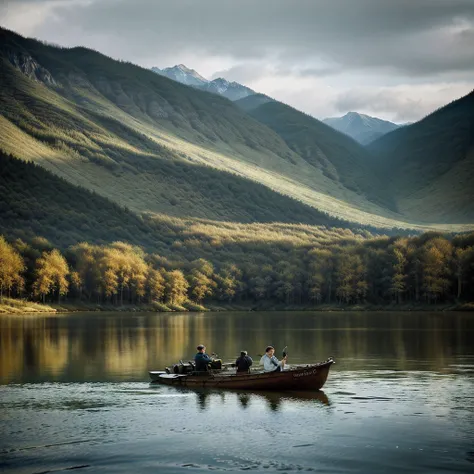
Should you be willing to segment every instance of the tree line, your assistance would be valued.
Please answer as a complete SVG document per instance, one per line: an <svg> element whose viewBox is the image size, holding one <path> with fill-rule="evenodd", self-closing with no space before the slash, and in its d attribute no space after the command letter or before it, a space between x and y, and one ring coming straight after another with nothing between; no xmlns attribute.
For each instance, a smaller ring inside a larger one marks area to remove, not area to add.
<svg viewBox="0 0 474 474"><path fill-rule="evenodd" d="M200 305L217 301L231 303L267 301L289 305L344 304L388 304L461 302L474 300L474 233L458 235L451 238L435 233L427 233L416 237L382 237L334 242L316 247L291 251L278 261L262 264L250 261L216 263L200 258L189 261L169 259L154 253L146 253L139 247L123 242L95 245L84 242L70 247L62 252L55 248L42 250L19 239L8 241L0 235L0 297L19 297L43 302L80 301L115 305L153 303L162 308L180 309L186 303Z"/></svg>

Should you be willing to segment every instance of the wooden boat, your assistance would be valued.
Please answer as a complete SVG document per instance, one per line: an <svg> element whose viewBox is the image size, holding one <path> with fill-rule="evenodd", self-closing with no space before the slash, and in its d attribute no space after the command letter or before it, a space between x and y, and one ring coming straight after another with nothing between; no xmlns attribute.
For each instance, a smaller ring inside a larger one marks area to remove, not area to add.
<svg viewBox="0 0 474 474"><path fill-rule="evenodd" d="M215 370L200 373L194 372L180 374L157 371L150 371L149 374L153 382L186 387L220 388L240 390L262 390L266 391L305 390L318 390L322 388L327 379L331 365L336 362L330 358L324 362L308 365L291 367L281 372L252 372L248 374L238 375L227 367L220 370Z"/></svg>

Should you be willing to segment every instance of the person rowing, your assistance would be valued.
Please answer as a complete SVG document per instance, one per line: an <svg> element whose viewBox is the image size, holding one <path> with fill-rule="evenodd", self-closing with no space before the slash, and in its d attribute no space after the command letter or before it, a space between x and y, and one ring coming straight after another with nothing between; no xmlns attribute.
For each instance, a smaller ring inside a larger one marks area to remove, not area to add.
<svg viewBox="0 0 474 474"><path fill-rule="evenodd" d="M265 353L262 357L259 364L264 366L264 372L279 372L283 371L287 360L287 356L285 355L280 362L274 354L276 349L272 346L268 346L265 351Z"/></svg>

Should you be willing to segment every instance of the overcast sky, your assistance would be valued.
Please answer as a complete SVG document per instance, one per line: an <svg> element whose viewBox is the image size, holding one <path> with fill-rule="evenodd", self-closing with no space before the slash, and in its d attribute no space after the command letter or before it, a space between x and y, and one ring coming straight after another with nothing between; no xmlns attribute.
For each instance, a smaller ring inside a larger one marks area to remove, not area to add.
<svg viewBox="0 0 474 474"><path fill-rule="evenodd" d="M182 63L208 78L222 77L240 82L319 118L341 115L349 111L356 111L398 122L415 121L435 109L471 91L474 87L474 0L0 0L0 21L2 25L26 36L35 37L66 46L84 45L116 58L125 59L146 67L164 67Z"/></svg>

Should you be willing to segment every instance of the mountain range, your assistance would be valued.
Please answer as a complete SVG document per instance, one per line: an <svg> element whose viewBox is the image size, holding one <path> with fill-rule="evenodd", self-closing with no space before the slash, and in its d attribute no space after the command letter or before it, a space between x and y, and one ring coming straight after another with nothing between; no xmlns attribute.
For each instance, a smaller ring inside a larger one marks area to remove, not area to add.
<svg viewBox="0 0 474 474"><path fill-rule="evenodd" d="M155 67L151 68L152 71L156 73L181 83L187 85L206 91L223 96L233 101L255 94L255 91L243 85L236 82L230 82L223 78L217 78L211 81L206 79L194 70L187 68L183 63L175 66L162 69Z"/></svg>
<svg viewBox="0 0 474 474"><path fill-rule="evenodd" d="M195 86L189 86L129 63L117 61L85 48L58 48L0 29L0 148L8 154L35 163L74 186L80 186L139 216L158 216L194 222L272 223L277 222L346 227L361 225L384 228L459 230L470 228L474 218L469 179L472 174L473 117L472 94L459 100L420 122L394 131L365 147L327 125L295 109L261 94L248 95L233 102ZM404 182L404 173L411 173Z"/></svg>
<svg viewBox="0 0 474 474"><path fill-rule="evenodd" d="M348 112L347 114L341 117L327 118L322 121L337 130L348 135L363 145L366 145L378 138L400 127L397 124L377 118L355 112Z"/></svg>
<svg viewBox="0 0 474 474"><path fill-rule="evenodd" d="M155 67L151 68L152 71L176 81L202 90L221 95L233 101L239 100L249 96L257 94L254 90L236 82L230 82L223 78L218 78L210 81L199 74L196 70L188 68L183 63L175 66L162 69ZM367 144L387 133L394 130L399 127L397 124L387 121L355 112L350 112L342 117L327 118L322 121L335 129L351 137L363 145ZM264 97L269 100L274 100L264 95L259 94L260 97Z"/></svg>

